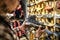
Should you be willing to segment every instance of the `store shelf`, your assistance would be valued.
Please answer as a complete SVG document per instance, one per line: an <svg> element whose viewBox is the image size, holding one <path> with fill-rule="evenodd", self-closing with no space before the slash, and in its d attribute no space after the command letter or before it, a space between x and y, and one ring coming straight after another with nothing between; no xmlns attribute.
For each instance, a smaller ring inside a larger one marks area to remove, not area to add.
<svg viewBox="0 0 60 40"><path fill-rule="evenodd" d="M60 18L60 14L55 14L55 18Z"/></svg>
<svg viewBox="0 0 60 40"><path fill-rule="evenodd" d="M35 15L39 18L43 17L43 15Z"/></svg>
<svg viewBox="0 0 60 40"><path fill-rule="evenodd" d="M52 18L55 17L50 14L45 14L44 17L47 18Z"/></svg>
<svg viewBox="0 0 60 40"><path fill-rule="evenodd" d="M34 2L36 3L36 4L47 1L48 0L39 0Z"/></svg>
<svg viewBox="0 0 60 40"><path fill-rule="evenodd" d="M47 27L48 30L50 30L50 31L54 32L55 30L54 30L55 27L54 27L56 22L56 18L60 18L60 14L54 12L56 12L55 6L56 7L56 0L36 0L34 1L35 4L33 6L29 6L32 7L30 8L31 9L30 11L32 12L30 13L32 16L33 14L37 16L37 18L36 18L39 21L43 22L43 25L45 25L45 27ZM54 36L52 35L50 36L51 37L51 40L54 40ZM40 40L45 40L45 38L43 37ZM32 10L34 6L35 11L34 10ZM60 10L58 10L59 12L60 13ZM44 35L44 33L41 34ZM49 28L49 27L51 27ZM32 11L31 10L32 10ZM34 12L33 11L34 11ZM57 26L56 27L57 27ZM48 35L48 34L47 34Z"/></svg>
<svg viewBox="0 0 60 40"><path fill-rule="evenodd" d="M60 26L56 24L55 23L54 27L60 28Z"/></svg>

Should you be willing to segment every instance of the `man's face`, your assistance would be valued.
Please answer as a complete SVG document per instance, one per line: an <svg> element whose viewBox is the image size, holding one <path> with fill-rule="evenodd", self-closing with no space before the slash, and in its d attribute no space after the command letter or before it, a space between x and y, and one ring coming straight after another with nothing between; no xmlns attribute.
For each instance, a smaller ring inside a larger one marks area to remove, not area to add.
<svg viewBox="0 0 60 40"><path fill-rule="evenodd" d="M17 6L19 5L19 1L17 0L6 0L5 2L7 5L7 7L6 7L8 11L8 12L12 12L12 11L16 10Z"/></svg>

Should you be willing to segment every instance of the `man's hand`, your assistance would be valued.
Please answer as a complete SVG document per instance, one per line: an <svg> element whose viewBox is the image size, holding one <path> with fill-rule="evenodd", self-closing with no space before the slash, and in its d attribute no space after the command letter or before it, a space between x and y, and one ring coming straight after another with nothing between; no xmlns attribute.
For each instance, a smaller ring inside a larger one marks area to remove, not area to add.
<svg viewBox="0 0 60 40"><path fill-rule="evenodd" d="M45 28L44 30L41 30L41 24L36 32L36 37L40 38L39 37L41 36L42 32L44 32Z"/></svg>

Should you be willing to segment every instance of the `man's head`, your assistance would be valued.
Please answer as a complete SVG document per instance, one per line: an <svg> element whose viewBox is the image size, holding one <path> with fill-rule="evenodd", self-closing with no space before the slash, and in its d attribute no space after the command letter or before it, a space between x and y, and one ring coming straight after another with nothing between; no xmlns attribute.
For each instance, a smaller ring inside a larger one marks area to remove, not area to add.
<svg viewBox="0 0 60 40"><path fill-rule="evenodd" d="M14 37L12 33L10 32L13 32L9 29L10 27L10 25L8 21L6 20L8 20L5 16L6 13L9 13L15 10L19 4L19 1L17 0L0 0L0 40L14 40Z"/></svg>
<svg viewBox="0 0 60 40"><path fill-rule="evenodd" d="M7 13L8 12L9 13L15 10L19 4L18 0L0 0L0 13Z"/></svg>

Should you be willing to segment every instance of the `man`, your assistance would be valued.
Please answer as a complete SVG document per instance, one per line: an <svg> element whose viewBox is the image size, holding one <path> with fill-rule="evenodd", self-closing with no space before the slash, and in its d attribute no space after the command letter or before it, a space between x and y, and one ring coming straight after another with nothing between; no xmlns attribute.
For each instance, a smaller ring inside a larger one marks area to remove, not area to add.
<svg viewBox="0 0 60 40"><path fill-rule="evenodd" d="M17 6L19 5L19 1L17 0L0 0L0 40L18 40L13 38L15 37L13 33L12 35L13 32L8 28L10 28L9 19L7 15L5 14L13 12L15 9L16 11Z"/></svg>

